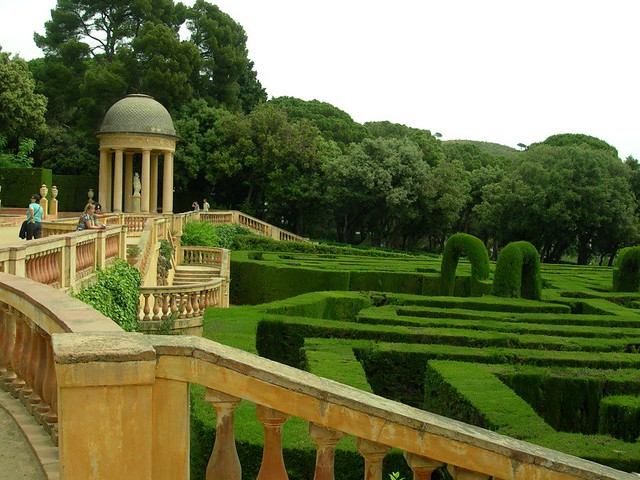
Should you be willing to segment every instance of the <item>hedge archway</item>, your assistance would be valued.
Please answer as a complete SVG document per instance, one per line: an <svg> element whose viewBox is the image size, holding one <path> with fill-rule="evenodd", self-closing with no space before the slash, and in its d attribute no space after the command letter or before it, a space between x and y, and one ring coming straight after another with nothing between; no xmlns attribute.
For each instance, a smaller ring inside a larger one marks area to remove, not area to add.
<svg viewBox="0 0 640 480"><path fill-rule="evenodd" d="M640 289L640 246L622 248L618 253L619 257L616 263L616 267L613 273L613 291L620 292L638 292Z"/></svg>
<svg viewBox="0 0 640 480"><path fill-rule="evenodd" d="M524 241L510 242L500 253L495 270L492 293L497 296L508 297L519 297L536 300L540 300L542 286L540 268L540 259L538 251L531 243Z"/></svg>
<svg viewBox="0 0 640 480"><path fill-rule="evenodd" d="M456 276L456 270L460 256L465 256L469 259L472 268L471 275L472 281L484 280L488 278L490 273L489 264L489 256L483 243L478 237L463 233L458 233L450 236L445 245L441 267L441 292L443 295L452 296L454 292Z"/></svg>

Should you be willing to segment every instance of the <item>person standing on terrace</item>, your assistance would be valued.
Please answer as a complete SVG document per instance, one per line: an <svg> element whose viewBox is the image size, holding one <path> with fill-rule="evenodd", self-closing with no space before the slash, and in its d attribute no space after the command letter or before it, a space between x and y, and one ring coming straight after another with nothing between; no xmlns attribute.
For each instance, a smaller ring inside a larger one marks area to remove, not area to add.
<svg viewBox="0 0 640 480"><path fill-rule="evenodd" d="M27 212L27 234L26 239L28 240L41 238L42 234L42 226L41 222L42 220L43 210L39 203L41 196L38 194L34 194L31 199Z"/></svg>
<svg viewBox="0 0 640 480"><path fill-rule="evenodd" d="M210 207L209 203L208 203L206 198L204 199L203 200L203 206L202 210L205 212L208 212Z"/></svg>

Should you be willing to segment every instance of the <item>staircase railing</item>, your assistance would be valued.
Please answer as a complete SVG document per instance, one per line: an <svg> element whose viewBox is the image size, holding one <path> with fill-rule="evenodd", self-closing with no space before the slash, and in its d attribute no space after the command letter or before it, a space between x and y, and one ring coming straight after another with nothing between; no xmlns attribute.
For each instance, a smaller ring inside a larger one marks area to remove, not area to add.
<svg viewBox="0 0 640 480"><path fill-rule="evenodd" d="M238 224L248 229L254 233L281 241L309 242L309 239L300 236L275 226L256 218L236 210L221 211L198 212L201 221L217 224Z"/></svg>

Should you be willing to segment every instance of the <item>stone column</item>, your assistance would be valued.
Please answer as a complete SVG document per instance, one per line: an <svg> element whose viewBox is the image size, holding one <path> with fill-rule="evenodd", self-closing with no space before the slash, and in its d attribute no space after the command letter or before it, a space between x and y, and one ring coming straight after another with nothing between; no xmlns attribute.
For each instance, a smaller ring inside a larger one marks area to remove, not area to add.
<svg viewBox="0 0 640 480"><path fill-rule="evenodd" d="M102 206L104 211L109 211L107 200L108 196L108 186L110 166L110 150L102 148L100 150L99 184L99 202Z"/></svg>
<svg viewBox="0 0 640 480"><path fill-rule="evenodd" d="M164 155L163 180L163 200L162 213L173 213L173 172L174 174L173 165L173 152L165 152Z"/></svg>
<svg viewBox="0 0 640 480"><path fill-rule="evenodd" d="M132 212L132 203L133 181L133 152L125 152L125 163L124 186L124 212Z"/></svg>
<svg viewBox="0 0 640 480"><path fill-rule="evenodd" d="M150 205L150 150L143 150L142 157L141 185L141 213L149 213Z"/></svg>
<svg viewBox="0 0 640 480"><path fill-rule="evenodd" d="M115 149L114 173L113 196L113 211L120 213L124 210L122 209L123 187L123 149Z"/></svg>
<svg viewBox="0 0 640 480"><path fill-rule="evenodd" d="M151 153L151 161L150 184L150 213L157 213L158 203L158 153Z"/></svg>

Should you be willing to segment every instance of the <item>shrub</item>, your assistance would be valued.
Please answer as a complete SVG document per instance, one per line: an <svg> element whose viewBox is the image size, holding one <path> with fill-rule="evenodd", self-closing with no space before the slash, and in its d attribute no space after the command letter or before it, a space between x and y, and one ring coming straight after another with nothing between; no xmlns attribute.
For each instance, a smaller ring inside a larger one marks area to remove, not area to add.
<svg viewBox="0 0 640 480"><path fill-rule="evenodd" d="M219 243L219 239L217 235L215 225L203 222L197 222L189 222L184 226L181 241L182 245L189 246L196 246L217 247Z"/></svg>
<svg viewBox="0 0 640 480"><path fill-rule="evenodd" d="M620 250L618 259L613 274L613 290L617 292L636 292L640 290L640 246L625 248Z"/></svg>
<svg viewBox="0 0 640 480"><path fill-rule="evenodd" d="M117 260L112 267L98 273L98 278L97 282L79 292L75 297L88 304L115 322L127 331L136 331L138 327L139 297L139 290L141 282L141 275L139 271L123 260Z"/></svg>
<svg viewBox="0 0 640 480"><path fill-rule="evenodd" d="M441 267L441 276L442 294L449 296L453 295L455 286L456 272L458 261L460 256L467 256L471 264L472 268L471 276L473 280L479 281L487 279L490 273L489 264L489 258L485 247L481 240L474 236L462 233L458 233L451 236L447 241L445 245Z"/></svg>
<svg viewBox="0 0 640 480"><path fill-rule="evenodd" d="M542 286L539 255L536 249L531 243L523 241L509 243L501 252L497 262L493 284L493 295L505 297L521 297L540 301Z"/></svg>

